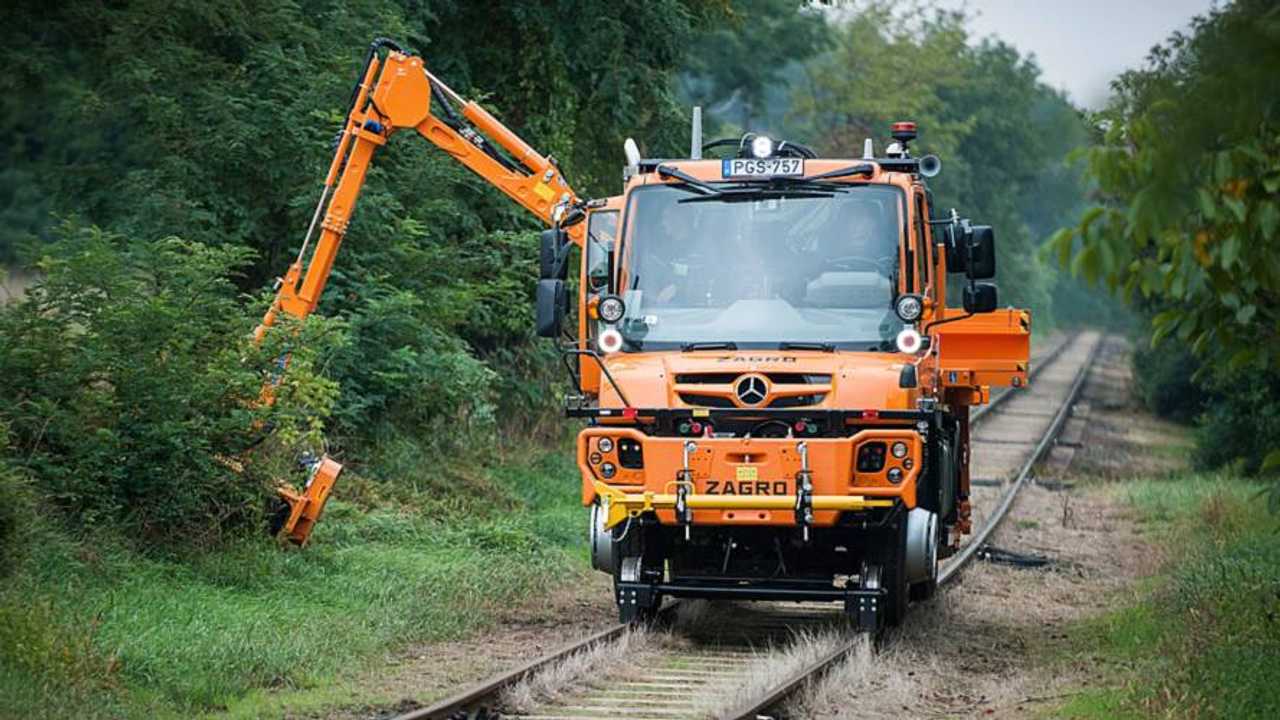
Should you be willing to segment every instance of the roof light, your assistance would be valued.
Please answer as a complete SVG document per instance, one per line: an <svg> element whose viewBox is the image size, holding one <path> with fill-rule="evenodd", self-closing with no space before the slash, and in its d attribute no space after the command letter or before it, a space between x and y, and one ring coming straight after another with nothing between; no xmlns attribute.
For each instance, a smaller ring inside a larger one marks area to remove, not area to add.
<svg viewBox="0 0 1280 720"><path fill-rule="evenodd" d="M891 134L893 138L904 143L913 140L917 137L917 123L908 121L896 122L891 125Z"/></svg>
<svg viewBox="0 0 1280 720"><path fill-rule="evenodd" d="M751 142L751 154L756 158L767 158L772 156L774 152L774 143L772 139L767 136L761 135L756 135Z"/></svg>

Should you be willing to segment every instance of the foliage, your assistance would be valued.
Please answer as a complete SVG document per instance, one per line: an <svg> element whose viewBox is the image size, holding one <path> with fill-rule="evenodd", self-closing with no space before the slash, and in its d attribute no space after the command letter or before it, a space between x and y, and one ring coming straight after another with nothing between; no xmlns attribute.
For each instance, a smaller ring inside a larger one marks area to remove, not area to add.
<svg viewBox="0 0 1280 720"><path fill-rule="evenodd" d="M1280 373L1280 98L1274 91L1274 70L1280 63L1280 8L1262 0L1239 0L1194 20L1190 34L1175 33L1164 46L1154 49L1145 68L1126 72L1114 85L1115 96L1107 108L1092 119L1098 136L1086 155L1089 176L1098 186L1098 203L1056 235L1052 243L1061 263L1089 280L1103 282L1125 298L1150 310L1155 345L1167 338L1189 345L1212 376L1206 381L1219 387L1272 387ZM1258 408L1240 393L1224 395L1226 405L1207 416L1207 423L1229 419L1237 431L1221 435L1210 428L1204 433L1217 447L1205 447L1202 456L1219 461L1242 455L1250 468L1260 468L1267 445L1275 450L1275 434L1263 444L1248 429Z"/></svg>
<svg viewBox="0 0 1280 720"><path fill-rule="evenodd" d="M831 32L823 17L805 0L735 0L730 5L724 19L708 29L690 52L681 81L685 96L695 104L709 105L708 120L713 120L717 113L732 117L743 130L764 130L757 124L770 116L771 88L785 81L792 67L807 60L828 47Z"/></svg>
<svg viewBox="0 0 1280 720"><path fill-rule="evenodd" d="M1209 399L1201 386L1192 379L1200 365L1187 348L1178 346L1155 349L1146 342L1136 346L1132 359L1136 389L1144 404L1151 412L1159 417L1181 423L1193 423L1209 403Z"/></svg>
<svg viewBox="0 0 1280 720"><path fill-rule="evenodd" d="M939 154L943 162L942 174L931 183L938 213L954 207L978 222L996 227L1001 302L1031 308L1045 327L1052 325L1052 295L1062 283L1050 267L1041 262L1036 249L1046 230L1065 220L1084 194L1078 173L1065 166L1064 157L1086 138L1075 109L1058 93L1040 83L1038 67L1006 44L988 39L971 45L963 14L916 4L906 9L886 3L873 3L835 27L834 48L809 62L793 89L788 134L803 137L825 152L861 157L864 138L876 138L878 152L883 152L890 123L906 119L917 121L921 133L915 152Z"/></svg>
<svg viewBox="0 0 1280 720"><path fill-rule="evenodd" d="M1242 370L1209 374L1201 381L1208 400L1197 429L1197 446L1192 458L1200 468L1216 468L1235 464L1238 471L1248 475L1257 475L1262 472L1267 454L1276 449L1280 431L1280 373L1259 373ZM1280 504L1280 493L1271 502Z"/></svg>
<svg viewBox="0 0 1280 720"><path fill-rule="evenodd" d="M271 421L284 438L314 441L315 423L332 401L332 385L312 374L306 354L296 355L278 402L270 411L255 404L263 379L255 367L267 367L269 360L248 348L249 322L233 291L230 276L245 263L248 251L234 247L215 248L171 237L149 242L133 241L95 229L66 226L39 265L43 278L20 301L0 308L0 370L0 426L8 429L1 460L30 477L44 497L81 525L115 524L137 538L198 542L215 538L222 530L256 522L270 485L264 477L266 452L237 473L221 458L248 447L261 432L254 427ZM245 364L246 354L261 360Z"/></svg>

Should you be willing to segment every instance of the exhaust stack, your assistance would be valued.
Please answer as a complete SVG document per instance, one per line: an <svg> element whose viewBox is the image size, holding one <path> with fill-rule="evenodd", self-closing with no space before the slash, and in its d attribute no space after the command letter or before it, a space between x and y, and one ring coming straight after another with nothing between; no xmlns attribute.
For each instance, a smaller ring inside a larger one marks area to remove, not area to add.
<svg viewBox="0 0 1280 720"><path fill-rule="evenodd" d="M691 143L690 158L696 160L702 159L702 110L701 106L695 106L692 108L691 129Z"/></svg>

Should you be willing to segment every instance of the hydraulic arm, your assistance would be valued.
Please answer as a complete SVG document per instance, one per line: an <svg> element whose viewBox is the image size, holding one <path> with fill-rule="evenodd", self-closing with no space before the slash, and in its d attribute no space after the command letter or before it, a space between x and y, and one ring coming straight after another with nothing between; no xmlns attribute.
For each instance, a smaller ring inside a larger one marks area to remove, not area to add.
<svg viewBox="0 0 1280 720"><path fill-rule="evenodd" d="M515 200L550 226L581 202L550 157L541 155L475 102L466 100L425 70L422 59L381 38L371 44L362 75L353 90L351 105L314 214L296 260L278 282L276 298L255 331L255 341L260 341L282 312L302 320L314 311L329 277L374 154L397 130L412 129ZM279 488L279 494L289 507L280 529L294 543L305 544L343 467L326 455L310 465L310 475L302 491L287 484ZM582 245L585 223L566 228L572 242ZM271 379L263 391L269 403L277 378ZM308 261L307 252L314 238L316 243ZM389 51L384 59L379 54L384 49Z"/></svg>

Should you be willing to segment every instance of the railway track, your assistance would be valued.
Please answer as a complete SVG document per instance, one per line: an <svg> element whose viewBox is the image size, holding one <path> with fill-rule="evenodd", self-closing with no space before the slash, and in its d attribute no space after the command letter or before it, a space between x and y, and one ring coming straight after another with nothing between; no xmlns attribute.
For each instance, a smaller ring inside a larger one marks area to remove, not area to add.
<svg viewBox="0 0 1280 720"><path fill-rule="evenodd" d="M863 643L863 636L847 630L844 614L828 603L734 603L705 612L706 604L684 602L666 606L655 628L627 652L636 654L631 663L597 688L592 682L605 679L584 661L592 652L607 656L609 645L630 640L627 625L615 625L512 670L476 684L433 705L400 715L393 720L410 720L513 717L529 720L576 720L599 717L662 720L697 717L758 719ZM980 529L939 569L939 585L953 581L1003 520L1017 495L1062 428L1104 338L1090 331L1061 339L1033 357L1033 392L1004 391L974 415L973 454L975 522ZM508 715L493 708L511 707L511 689L576 663L576 670L563 671L562 682L574 688Z"/></svg>

